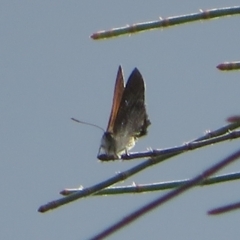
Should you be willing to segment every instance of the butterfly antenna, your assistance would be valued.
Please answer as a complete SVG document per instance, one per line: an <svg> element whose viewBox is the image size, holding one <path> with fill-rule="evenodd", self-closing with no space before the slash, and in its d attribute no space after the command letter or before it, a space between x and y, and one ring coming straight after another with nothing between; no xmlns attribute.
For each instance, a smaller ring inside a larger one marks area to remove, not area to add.
<svg viewBox="0 0 240 240"><path fill-rule="evenodd" d="M72 118L70 119L78 123L89 125L100 129L104 132L105 132L105 130L99 126L97 125L82 121L79 120L74 118Z"/></svg>

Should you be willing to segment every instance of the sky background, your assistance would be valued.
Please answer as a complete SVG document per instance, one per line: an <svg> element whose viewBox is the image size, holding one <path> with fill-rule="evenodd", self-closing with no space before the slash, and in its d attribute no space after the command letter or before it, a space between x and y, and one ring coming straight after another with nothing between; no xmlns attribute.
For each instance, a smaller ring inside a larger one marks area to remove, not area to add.
<svg viewBox="0 0 240 240"><path fill-rule="evenodd" d="M126 170L140 163L142 159L129 162L120 161L101 163L96 158L102 133L97 129L70 121L71 116L106 128L111 108L113 91L118 65L122 65L126 80L136 66L145 78L147 110L152 124L149 128L149 134L138 142L133 151L144 151L148 148L164 148L178 145L203 135L206 130L215 130L226 124L225 118L239 113L239 93L240 85L239 72L221 72L215 68L220 62L240 60L239 39L239 16L227 17L215 20L198 22L160 30L155 30L134 35L99 41L94 41L88 37L96 31L109 29L139 22L156 20L160 17L167 17L198 12L200 8L207 9L239 5L239 1L224 0L192 1L103 1L13 1L1 0L0 5L0 167L1 202L0 207L0 239L37 239L87 239L132 211L164 194L164 192L105 197L91 197L80 200L43 214L37 212L38 206L60 197L59 191L67 187L90 186L114 176L117 172ZM214 207L239 200L239 181L206 187L195 188L161 207L154 210L127 227L114 234L108 239L176 239L180 240L193 239L235 239L240 236L239 219L239 211L216 217L208 217L205 212ZM193 177L239 148L239 140L234 140L184 154L135 175L119 185L148 183L184 179ZM221 174L240 170L240 161L223 169Z"/></svg>

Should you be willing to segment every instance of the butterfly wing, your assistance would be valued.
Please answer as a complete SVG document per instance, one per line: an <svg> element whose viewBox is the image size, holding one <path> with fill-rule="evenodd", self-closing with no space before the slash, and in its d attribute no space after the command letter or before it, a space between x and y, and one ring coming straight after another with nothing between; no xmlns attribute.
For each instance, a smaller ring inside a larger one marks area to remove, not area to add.
<svg viewBox="0 0 240 240"><path fill-rule="evenodd" d="M115 138L118 143L117 151L122 151L128 149L129 144L131 149L131 142L138 138L147 134L147 128L150 124L150 120L149 120L146 112L145 101L145 86L143 78L141 74L136 67L131 74L124 90L115 121L113 128L113 134Z"/></svg>
<svg viewBox="0 0 240 240"><path fill-rule="evenodd" d="M122 97L124 90L124 83L123 72L121 67L120 65L118 71L115 84L113 100L111 112L108 124L107 131L112 133L113 131L114 124L116 119L119 107Z"/></svg>

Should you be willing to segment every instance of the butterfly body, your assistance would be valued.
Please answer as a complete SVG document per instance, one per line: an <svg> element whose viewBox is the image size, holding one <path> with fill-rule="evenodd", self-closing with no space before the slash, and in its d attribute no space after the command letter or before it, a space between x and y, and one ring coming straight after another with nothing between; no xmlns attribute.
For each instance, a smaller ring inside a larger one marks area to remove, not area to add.
<svg viewBox="0 0 240 240"><path fill-rule="evenodd" d="M99 159L104 161L109 160L120 159L122 154L127 152L134 146L137 139L147 134L147 127L151 124L146 112L145 101L145 86L144 81L138 69L136 67L131 74L125 87L124 86L124 82L122 70L121 65L118 70L114 93L113 102L107 130L102 136L101 143L98 155Z"/></svg>

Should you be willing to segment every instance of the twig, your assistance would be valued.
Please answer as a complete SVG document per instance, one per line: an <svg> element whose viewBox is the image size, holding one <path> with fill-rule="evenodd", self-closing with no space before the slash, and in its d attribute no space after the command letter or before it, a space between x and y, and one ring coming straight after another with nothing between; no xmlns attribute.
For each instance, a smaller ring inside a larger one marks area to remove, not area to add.
<svg viewBox="0 0 240 240"><path fill-rule="evenodd" d="M230 211L232 211L240 208L240 202L236 202L238 203L235 203L227 205L213 209L209 211L208 212L209 215L216 215L229 212Z"/></svg>
<svg viewBox="0 0 240 240"><path fill-rule="evenodd" d="M103 239L111 234L112 234L121 228L131 223L140 217L159 206L168 201L188 190L196 185L200 183L206 178L218 171L227 165L233 162L239 158L240 156L240 150L238 150L238 151L228 157L224 159L220 162L209 168L202 173L191 180L187 183L176 189L175 189L160 197L148 204L133 212L114 224L93 237L93 238L90 239L93 240Z"/></svg>
<svg viewBox="0 0 240 240"><path fill-rule="evenodd" d="M127 186L123 186L109 187L98 192L92 195L93 196L104 196L108 195L125 194L142 193L155 191L172 189L183 185L190 181L190 179L187 179L183 180L178 180L163 182L147 184L137 184L133 183L132 185ZM240 172L234 172L236 173L231 173L212 177L204 180L203 182L198 185L200 186L204 186L209 185L226 182L228 181L239 180L240 178ZM65 196L84 190L82 189L84 188L73 188L71 189L64 189L59 193Z"/></svg>
<svg viewBox="0 0 240 240"><path fill-rule="evenodd" d="M185 15L169 17L164 19L160 18L160 20L156 21L147 22L134 24L130 26L122 27L118 28L114 28L108 31L100 31L91 35L91 38L95 40L114 37L125 34L131 34L143 31L159 28L169 27L174 25L188 23L193 21L204 20L231 15L240 14L240 8L239 6L235 6L233 7L228 7L216 9L205 10L205 11L201 10L197 13L194 13Z"/></svg>
<svg viewBox="0 0 240 240"><path fill-rule="evenodd" d="M205 140L192 142L186 143L181 146L174 147L165 149L158 149L145 152L130 153L127 155L123 155L122 154L121 159L126 160L130 160L138 158L162 156L168 154L177 154L185 151L194 150L205 146L210 145L224 141L233 139L238 138L240 137L240 131L234 131L232 132L228 132L227 134L215 137Z"/></svg>
<svg viewBox="0 0 240 240"><path fill-rule="evenodd" d="M240 70L240 61L236 61L234 62L226 62L222 63L217 66L218 69L224 71L236 70Z"/></svg>
<svg viewBox="0 0 240 240"><path fill-rule="evenodd" d="M81 198L95 193L103 189L120 181L122 181L135 174L146 168L161 162L169 158L177 155L181 153L173 153L171 154L165 155L160 157L149 159L128 170L124 172L122 172L109 179L85 189L80 192L77 192L70 195L50 202L46 204L39 207L38 211L42 213L66 204ZM205 135L193 141L194 142L201 141L205 139L207 139L212 136L217 136L225 133L239 127L240 126L240 122L235 122L231 124L230 124L219 129L213 132L209 132Z"/></svg>

